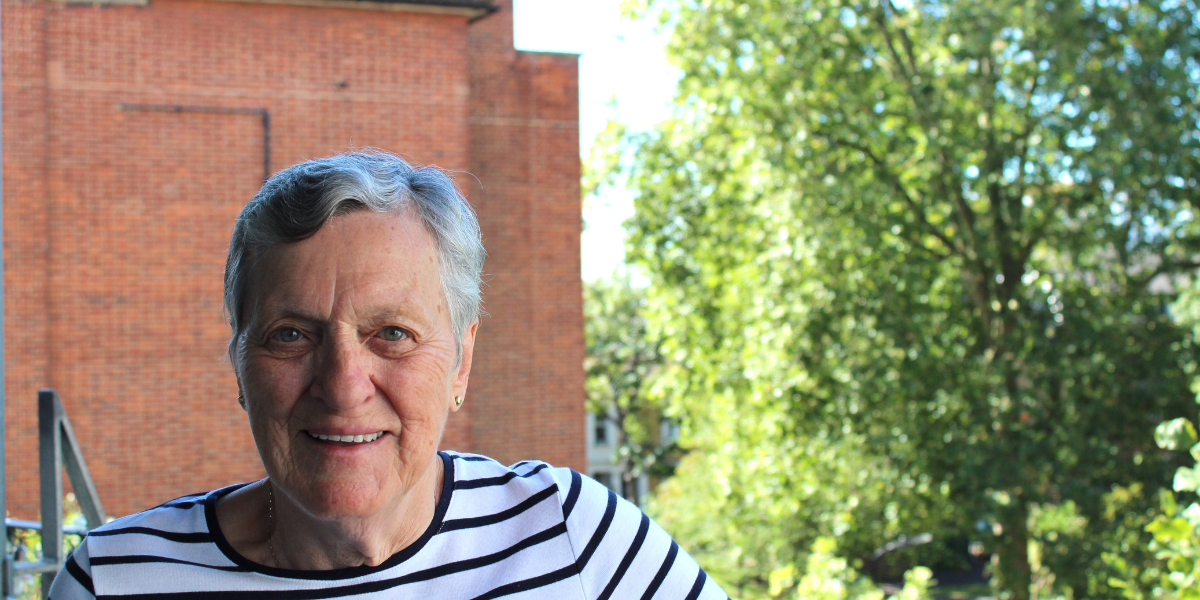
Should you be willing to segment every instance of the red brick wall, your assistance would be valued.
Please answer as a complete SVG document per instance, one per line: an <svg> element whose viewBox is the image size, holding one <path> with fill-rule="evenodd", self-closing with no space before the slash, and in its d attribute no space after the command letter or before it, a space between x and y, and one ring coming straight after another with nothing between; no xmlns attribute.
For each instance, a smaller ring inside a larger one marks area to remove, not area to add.
<svg viewBox="0 0 1200 600"><path fill-rule="evenodd" d="M223 352L228 332L221 315L221 269L234 217L262 180L263 127L259 115L128 110L121 105L173 105L266 109L271 116L271 170L356 146L375 146L476 176L459 178L479 211L489 252L487 308L466 408L451 419L444 446L487 453L508 461L534 457L584 469L581 299L578 264L580 215L575 56L529 55L512 51L510 8L471 24L461 15L188 0L152 0L146 7L66 5L38 0L3 0L4 192L9 507L12 516L36 516L36 389L59 389L108 512L123 515L183 494L262 476Z"/></svg>
<svg viewBox="0 0 1200 600"><path fill-rule="evenodd" d="M485 292L485 308L491 315L481 326L478 376L471 384L476 398L470 422L474 447L505 462L533 456L581 470L586 468L584 421L582 294L579 265L581 210L578 128L577 56L513 51L510 0L503 0L501 13L475 23L471 29L470 169L481 182L468 187L468 194L479 210L489 254L489 285Z"/></svg>

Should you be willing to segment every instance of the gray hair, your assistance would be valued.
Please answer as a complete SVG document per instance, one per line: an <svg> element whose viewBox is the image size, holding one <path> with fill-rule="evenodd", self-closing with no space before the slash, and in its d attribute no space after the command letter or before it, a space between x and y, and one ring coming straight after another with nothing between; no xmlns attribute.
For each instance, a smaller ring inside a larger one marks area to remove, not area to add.
<svg viewBox="0 0 1200 600"><path fill-rule="evenodd" d="M336 215L368 209L378 213L397 213L413 208L436 242L442 286L456 340L459 344L467 327L479 317L481 301L481 273L486 256L476 215L451 178L437 167L413 165L395 155L380 151L358 151L302 162L272 176L242 211L235 225L227 258L224 281L224 308L234 335L229 344L232 351L242 327L242 312L250 268L258 257L273 246L301 241L314 235Z"/></svg>

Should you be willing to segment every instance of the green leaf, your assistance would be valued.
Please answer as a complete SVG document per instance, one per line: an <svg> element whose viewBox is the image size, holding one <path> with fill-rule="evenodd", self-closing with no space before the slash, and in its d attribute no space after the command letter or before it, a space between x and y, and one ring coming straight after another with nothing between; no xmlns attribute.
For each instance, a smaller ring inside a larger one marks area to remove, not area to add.
<svg viewBox="0 0 1200 600"><path fill-rule="evenodd" d="M1155 440L1159 447L1168 450L1177 450L1192 446L1197 444L1197 433L1191 421L1185 418L1177 418L1159 424L1155 430Z"/></svg>
<svg viewBox="0 0 1200 600"><path fill-rule="evenodd" d="M1200 471L1195 468L1181 467L1175 473L1173 484L1173 490L1180 492L1186 491L1189 492L1194 492L1200 489Z"/></svg>
<svg viewBox="0 0 1200 600"><path fill-rule="evenodd" d="M1187 539L1192 533L1192 527L1184 518L1164 518L1155 521L1146 529L1154 535L1156 540L1163 542L1177 541Z"/></svg>

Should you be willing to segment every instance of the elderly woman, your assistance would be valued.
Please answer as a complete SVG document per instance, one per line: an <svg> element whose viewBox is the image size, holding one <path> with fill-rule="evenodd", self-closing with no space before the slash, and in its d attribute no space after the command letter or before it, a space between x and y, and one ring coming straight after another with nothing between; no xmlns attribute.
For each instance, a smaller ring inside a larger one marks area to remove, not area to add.
<svg viewBox="0 0 1200 600"><path fill-rule="evenodd" d="M437 451L449 414L463 406L478 324L484 251L474 213L448 177L437 169L416 167L385 153L351 153L303 163L273 176L244 209L235 227L226 264L225 303L233 333L228 352L267 478L177 499L93 530L71 556L50 591L56 600L113 596L155 598L391 598L484 599L727 598L724 593L665 532L634 507L594 481L570 470L529 460L507 467L483 456Z"/></svg>

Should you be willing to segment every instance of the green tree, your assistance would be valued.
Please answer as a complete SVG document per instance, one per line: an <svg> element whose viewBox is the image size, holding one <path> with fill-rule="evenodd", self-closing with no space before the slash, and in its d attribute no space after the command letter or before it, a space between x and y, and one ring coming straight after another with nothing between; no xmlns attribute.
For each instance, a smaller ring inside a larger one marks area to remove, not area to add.
<svg viewBox="0 0 1200 600"><path fill-rule="evenodd" d="M659 346L648 334L644 310L645 300L643 291L633 286L627 273L585 284L586 386L589 412L613 419L617 430L616 457L622 465L622 495L636 503L640 503L635 480L644 474L661 477L669 474L668 461L664 460L675 446L672 440L663 440L656 428L662 419L661 406L654 398L651 387L662 362Z"/></svg>
<svg viewBox="0 0 1200 600"><path fill-rule="evenodd" d="M1005 597L1029 598L1031 509L1071 502L1082 518L1100 522L1108 489L1141 481L1154 490L1175 467L1148 435L1159 422L1193 411L1188 385L1193 350L1189 335L1166 314L1177 275L1193 268L1200 241L1194 221L1200 168L1200 32L1195 1L977 0L893 2L889 0L651 0L669 34L668 55L683 71L674 116L649 134L622 137L600 149L609 169L637 194L628 247L630 259L650 275L648 315L671 364L660 387L685 417L685 443L708 454L681 487L736 470L734 461L785 459L790 449L846 441L867 457L848 464L874 464L885 491L871 507L890 506L876 532L922 522L936 506L959 528L985 518L998 562L994 577ZM769 487L721 488L713 502L749 504L729 496L782 498L813 482L837 478L771 478ZM713 543L734 561L770 559L749 531ZM1060 573L1056 583L1081 596L1087 582ZM858 497L861 487L846 490L838 502Z"/></svg>

